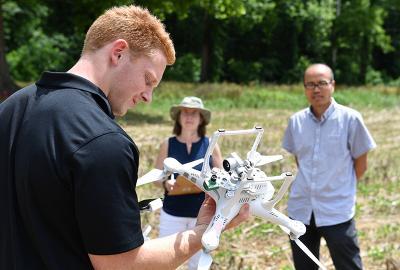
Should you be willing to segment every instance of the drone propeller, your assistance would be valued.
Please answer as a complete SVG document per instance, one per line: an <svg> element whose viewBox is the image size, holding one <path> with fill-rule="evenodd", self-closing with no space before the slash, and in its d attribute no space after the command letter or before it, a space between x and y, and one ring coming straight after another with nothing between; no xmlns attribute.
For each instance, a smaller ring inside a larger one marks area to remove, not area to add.
<svg viewBox="0 0 400 270"><path fill-rule="evenodd" d="M247 159L251 161L256 166L261 166L266 164L269 163L283 159L283 156L281 155L272 155L268 156L262 155L259 153L255 151L249 151L247 155Z"/></svg>
<svg viewBox="0 0 400 270"><path fill-rule="evenodd" d="M202 158L188 163L185 163L183 166L186 168L192 168L204 162L204 158Z"/></svg>
<svg viewBox="0 0 400 270"><path fill-rule="evenodd" d="M166 173L162 170L158 169L153 169L138 179L137 182L136 186L145 185L143 184L152 183L150 182L161 180L168 177L170 174L171 173Z"/></svg>
<svg viewBox="0 0 400 270"><path fill-rule="evenodd" d="M186 170L193 167L197 166L199 164L203 163L204 159L199 159L188 163L182 164L180 162L173 158L166 158L164 161L164 168L166 171L173 172L182 173Z"/></svg>
<svg viewBox="0 0 400 270"><path fill-rule="evenodd" d="M200 257L197 270L208 270L211 266L213 260L211 255L203 250Z"/></svg>
<svg viewBox="0 0 400 270"><path fill-rule="evenodd" d="M268 156L261 156L261 159L257 162L256 166L260 166L264 165L268 163L270 163L283 159L283 156L281 155L272 155Z"/></svg>
<svg viewBox="0 0 400 270"><path fill-rule="evenodd" d="M165 179L170 176L173 172L177 172L180 173L186 170L186 169L194 167L200 164L205 160L203 159L199 159L188 163L182 164L180 162L173 158L166 158L164 161L164 170L157 169L153 169L138 179L137 182L136 186L138 186L157 181Z"/></svg>
<svg viewBox="0 0 400 270"><path fill-rule="evenodd" d="M291 240L293 240L304 253L318 265L322 270L326 270L326 268L314 255L298 238L293 239L291 237ZM285 227L286 226L279 225L279 226L283 231L289 235L291 235L289 228Z"/></svg>

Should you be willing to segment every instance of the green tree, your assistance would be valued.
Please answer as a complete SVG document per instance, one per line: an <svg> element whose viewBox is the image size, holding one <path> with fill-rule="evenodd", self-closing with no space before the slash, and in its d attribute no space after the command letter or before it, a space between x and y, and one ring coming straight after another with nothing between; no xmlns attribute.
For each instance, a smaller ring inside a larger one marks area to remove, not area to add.
<svg viewBox="0 0 400 270"><path fill-rule="evenodd" d="M343 83L354 84L368 82L385 82L398 78L400 74L400 0L247 0L189 0L185 1L171 0L160 1L156 0L84 0L80 1L68 0L61 1L47 0L0 0L1 11L0 24L0 91L4 89L15 89L11 77L20 81L28 81L35 80L43 70L67 70L79 57L86 31L95 18L110 6L135 3L147 7L164 21L175 43L177 54L177 63L166 71L165 78L183 81L232 81L240 83L246 83L251 81L285 83L298 82L305 67L312 62L325 62L334 68L337 80Z"/></svg>
<svg viewBox="0 0 400 270"><path fill-rule="evenodd" d="M7 49L4 36L3 12L3 2L4 1L0 0L0 99L5 97L9 95L15 91L18 87L14 82L11 77L8 64L6 60L6 55Z"/></svg>
<svg viewBox="0 0 400 270"><path fill-rule="evenodd" d="M384 23L383 27L388 36L390 36L392 50L386 53L378 48L374 48L372 54L372 63L373 69L380 73L383 80L388 81L395 79L392 83L400 87L400 0L383 0L378 2L381 7L385 9L387 16L385 16Z"/></svg>
<svg viewBox="0 0 400 270"><path fill-rule="evenodd" d="M83 0L79 2L71 0L62 1L44 0L24 0L14 1L10 0L5 2L3 8L5 37L8 44L14 44L6 51L11 74L14 79L21 81L35 81L43 70L63 71L71 66L79 57L81 51L85 33L93 20L107 8L112 6L130 3L130 1L115 0L103 1Z"/></svg>
<svg viewBox="0 0 400 270"><path fill-rule="evenodd" d="M350 0L342 2L340 15L336 19L336 33L338 44L338 67L340 75L345 82L352 83L365 83L367 72L372 62L372 52L374 48L378 48L385 53L390 52L392 49L390 36L388 36L383 27L385 18L387 14L386 10L377 2L370 0Z"/></svg>
<svg viewBox="0 0 400 270"><path fill-rule="evenodd" d="M164 18L168 15L173 13L177 15L179 20L184 21L192 14L199 16L197 21L200 25L197 34L201 37L200 41L201 45L200 47L201 65L200 81L220 80L217 74L221 71L215 69L215 66L221 66L222 58L222 53L220 45L223 43L220 37L223 33L220 28L230 19L246 16L253 18L261 16L261 11L271 7L271 1L264 1L250 0L246 1L238 0L196 0L180 1L178 0L162 1L149 0L151 1L134 1L148 7L155 13ZM193 25L189 25L188 31L193 31Z"/></svg>

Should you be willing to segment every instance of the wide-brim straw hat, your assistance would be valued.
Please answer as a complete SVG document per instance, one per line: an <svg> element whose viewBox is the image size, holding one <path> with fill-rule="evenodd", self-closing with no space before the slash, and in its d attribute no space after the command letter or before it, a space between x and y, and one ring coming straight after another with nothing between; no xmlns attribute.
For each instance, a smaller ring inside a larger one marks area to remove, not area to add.
<svg viewBox="0 0 400 270"><path fill-rule="evenodd" d="M191 96L183 98L183 99L180 104L176 105L173 105L170 109L170 115L173 120L176 120L177 116L179 112L182 108L191 108L198 109L203 117L206 125L210 122L211 116L211 112L206 108L205 108L201 99L197 97Z"/></svg>

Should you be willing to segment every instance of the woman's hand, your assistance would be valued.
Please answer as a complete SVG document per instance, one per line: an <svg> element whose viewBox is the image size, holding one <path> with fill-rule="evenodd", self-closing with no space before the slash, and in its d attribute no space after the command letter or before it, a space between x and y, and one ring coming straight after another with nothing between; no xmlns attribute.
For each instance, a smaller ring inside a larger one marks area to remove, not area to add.
<svg viewBox="0 0 400 270"><path fill-rule="evenodd" d="M168 179L163 182L163 186L167 193L168 193L173 190L173 189L178 187L179 185L177 184L175 179Z"/></svg>

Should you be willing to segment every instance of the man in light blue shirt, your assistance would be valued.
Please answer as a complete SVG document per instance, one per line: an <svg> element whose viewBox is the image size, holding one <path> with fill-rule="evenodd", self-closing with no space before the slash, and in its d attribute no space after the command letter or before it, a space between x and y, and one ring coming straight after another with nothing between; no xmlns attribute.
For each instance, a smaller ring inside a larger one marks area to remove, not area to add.
<svg viewBox="0 0 400 270"><path fill-rule="evenodd" d="M336 103L332 96L334 91L335 83L331 68L324 64L313 64L307 68L304 74L304 80L305 94L311 107L301 110L290 117L283 141L282 147L295 156L298 167L298 172L296 178L291 187L288 204L288 212L290 217L301 221L306 224L307 232L300 238L317 257L319 256L320 238L324 236L336 269L362 269L362 265L354 220L357 182L362 176L367 168L367 153L377 146L364 123L360 113L352 109ZM294 263L297 270L302 269L307 270L319 268L296 246L292 244L292 248Z"/></svg>

